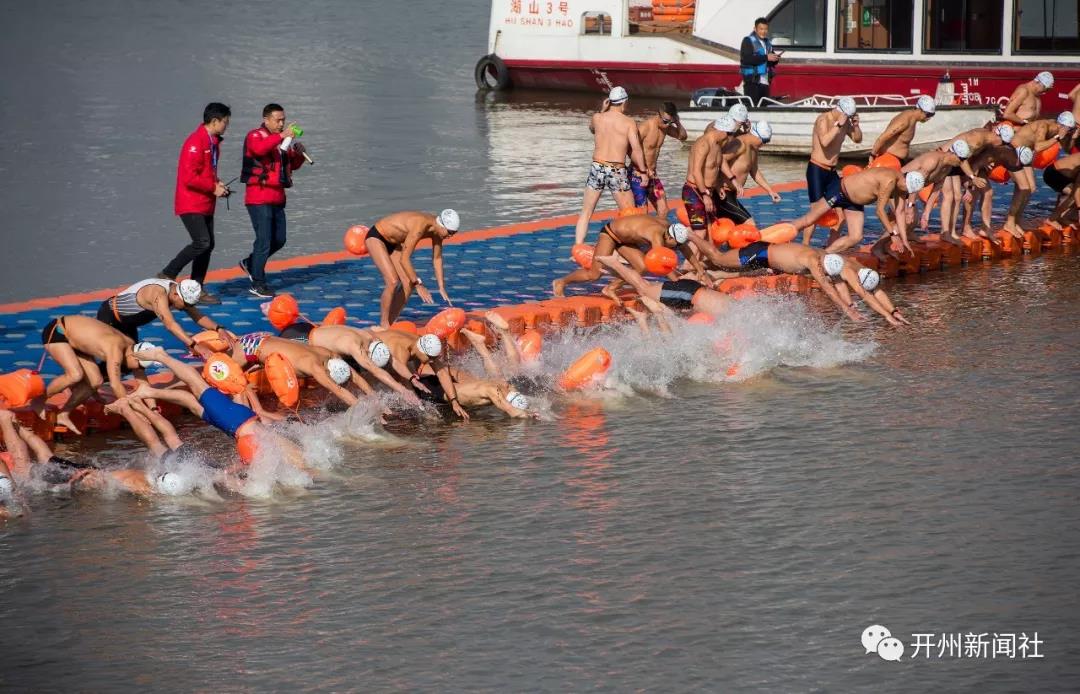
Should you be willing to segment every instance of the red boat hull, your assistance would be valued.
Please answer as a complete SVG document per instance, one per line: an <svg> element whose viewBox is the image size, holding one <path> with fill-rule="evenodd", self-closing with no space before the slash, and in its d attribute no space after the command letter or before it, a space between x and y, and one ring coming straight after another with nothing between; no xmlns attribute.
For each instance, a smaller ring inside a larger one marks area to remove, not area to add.
<svg viewBox="0 0 1080 694"><path fill-rule="evenodd" d="M903 65L837 62L781 64L774 82L773 94L798 99L814 95L935 93L940 79L948 69L954 83L958 103L981 104L1006 100L1018 84L1030 80L1040 70L1051 69L1062 88L1053 88L1044 97L1044 106L1049 110L1063 110L1068 104L1057 95L1068 91L1080 78L1080 66L1051 66L1032 64L946 66L914 64ZM519 87L601 92L615 85L623 85L634 95L684 98L697 89L711 87L735 87L740 81L738 69L733 65L622 63L600 65L569 61L536 61L504 59L509 71L512 84Z"/></svg>

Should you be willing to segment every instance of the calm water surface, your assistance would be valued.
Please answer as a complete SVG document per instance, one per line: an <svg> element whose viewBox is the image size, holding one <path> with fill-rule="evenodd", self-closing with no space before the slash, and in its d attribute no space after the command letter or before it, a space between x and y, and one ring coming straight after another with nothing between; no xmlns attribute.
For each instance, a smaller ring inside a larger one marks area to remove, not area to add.
<svg viewBox="0 0 1080 694"><path fill-rule="evenodd" d="M406 421L375 437L359 412L304 429L304 444L326 467L309 488L279 489L265 498L197 496L171 500L34 495L26 518L0 527L0 685L6 690L122 690L851 691L1075 691L1080 675L1078 592L1080 513L1077 257L1048 256L1019 263L932 275L894 288L919 324L906 331L831 326L797 302L764 301L740 312L722 329L735 340L729 356L715 354L708 334L680 332L679 343L644 344L629 331L598 336L615 354L613 389L602 396L569 399L531 388L549 415L545 421L509 423L493 416L469 425ZM170 212L175 149L207 99L224 98L236 113L224 155L239 164L239 140L266 100L281 100L306 129L317 162L290 196L290 253L336 248L343 227L398 208L457 206L475 227L574 211L588 149L580 98L474 99L470 70L485 41L484 3L315 3L263 13L245 5L112 3L23 6L5 17L0 107L10 152L0 164L4 210L4 300L112 285L158 269L183 234ZM859 633L872 623L885 624L908 645L914 632L1039 632L1042 660L930 658L889 663L862 651ZM238 204L221 213L218 266L229 265L249 244L248 220ZM68 451L115 464L131 456L129 441L95 438ZM718 377L730 356L754 377L737 383ZM552 352L550 373L586 342L579 336ZM663 164L677 182L685 153L672 149Z"/></svg>

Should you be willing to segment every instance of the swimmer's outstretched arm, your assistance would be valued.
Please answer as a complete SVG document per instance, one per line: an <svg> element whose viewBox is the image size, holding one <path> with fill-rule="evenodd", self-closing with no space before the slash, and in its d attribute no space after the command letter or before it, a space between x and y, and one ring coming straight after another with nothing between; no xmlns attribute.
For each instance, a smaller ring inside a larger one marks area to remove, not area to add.
<svg viewBox="0 0 1080 694"><path fill-rule="evenodd" d="M434 371L454 412L465 421L469 421L469 416L467 412L459 403L457 393L456 386L450 373L448 365L444 359L439 358L437 367L434 359L429 364Z"/></svg>
<svg viewBox="0 0 1080 694"><path fill-rule="evenodd" d="M30 465L29 450L25 442L18 434L14 415L10 410L0 409L0 432L3 436L4 441L8 451L11 455L15 464L19 468L25 469ZM2 472L11 480L11 473L1 459L0 465L4 465Z"/></svg>
<svg viewBox="0 0 1080 694"><path fill-rule="evenodd" d="M379 381L392 390L398 393L408 401L418 403L419 399L407 388L403 385L385 370L374 364L364 350L357 348L350 348L349 354L357 364L367 371ZM409 378L409 374L405 373L405 378Z"/></svg>
<svg viewBox="0 0 1080 694"><path fill-rule="evenodd" d="M825 294L843 313L856 322L863 320L863 317L852 307L842 299L834 286L825 273L822 262L819 258L809 264L808 271L812 277Z"/></svg>

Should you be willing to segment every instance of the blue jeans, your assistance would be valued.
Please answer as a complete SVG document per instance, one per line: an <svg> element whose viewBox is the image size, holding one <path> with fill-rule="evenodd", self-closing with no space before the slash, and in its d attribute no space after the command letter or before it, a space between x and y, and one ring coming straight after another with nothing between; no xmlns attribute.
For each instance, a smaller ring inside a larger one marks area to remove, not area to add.
<svg viewBox="0 0 1080 694"><path fill-rule="evenodd" d="M286 218L284 205L246 205L255 233L255 240L252 252L246 260L253 283L265 283L265 266L270 257L286 245Z"/></svg>

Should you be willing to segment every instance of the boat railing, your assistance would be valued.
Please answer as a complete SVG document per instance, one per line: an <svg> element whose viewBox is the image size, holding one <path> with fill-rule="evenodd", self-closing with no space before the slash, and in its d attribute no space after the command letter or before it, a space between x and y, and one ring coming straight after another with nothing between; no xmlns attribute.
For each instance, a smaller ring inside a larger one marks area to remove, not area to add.
<svg viewBox="0 0 1080 694"><path fill-rule="evenodd" d="M742 103L749 108L760 108L772 106L806 108L828 108L835 107L837 101L844 96L849 96L855 100L857 106L867 107L878 106L914 106L921 95L917 94L907 96L901 95L827 95L817 94L794 101L781 101L768 97L762 97L756 104L752 98L745 95L735 93L731 94L701 95L695 99L697 106L708 108L712 107L716 101L722 106L728 106L734 103Z"/></svg>

